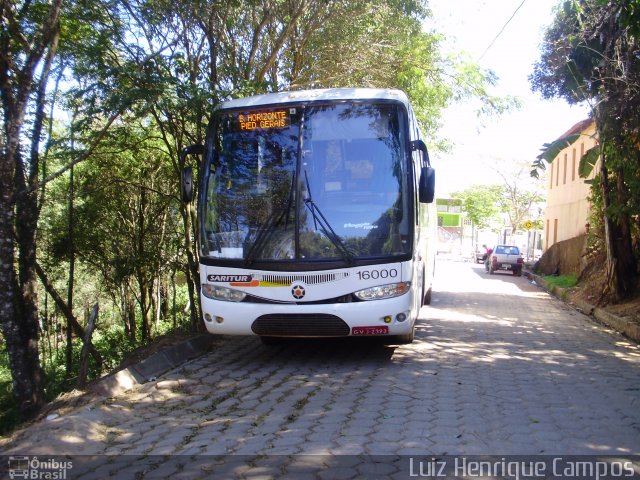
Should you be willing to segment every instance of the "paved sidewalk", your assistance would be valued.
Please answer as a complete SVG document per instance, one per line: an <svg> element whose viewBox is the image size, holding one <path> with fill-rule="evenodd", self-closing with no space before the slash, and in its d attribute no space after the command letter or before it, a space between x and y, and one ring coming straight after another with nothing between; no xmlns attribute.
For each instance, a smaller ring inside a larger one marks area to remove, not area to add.
<svg viewBox="0 0 640 480"><path fill-rule="evenodd" d="M637 321L633 321L619 316L612 313L605 308L597 307L579 299L573 299L568 303L574 306L583 313L593 318L599 322L623 334L631 340L640 344L640 325ZM525 270L524 275L551 293L562 299L564 295L564 289L550 285L540 276L530 271Z"/></svg>

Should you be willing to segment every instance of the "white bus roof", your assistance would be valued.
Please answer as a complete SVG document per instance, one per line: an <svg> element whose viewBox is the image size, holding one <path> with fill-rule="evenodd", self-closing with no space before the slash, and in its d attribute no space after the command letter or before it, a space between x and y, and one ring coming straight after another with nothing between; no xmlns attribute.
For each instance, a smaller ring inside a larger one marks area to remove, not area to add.
<svg viewBox="0 0 640 480"><path fill-rule="evenodd" d="M336 101L359 100L393 100L398 101L404 104L408 107L409 103L406 95L403 91L395 89L351 88L332 88L328 89L318 89L312 90L290 91L257 95L249 97L230 100L222 103L217 109L223 109L253 107L270 105L292 103L299 103L315 101Z"/></svg>

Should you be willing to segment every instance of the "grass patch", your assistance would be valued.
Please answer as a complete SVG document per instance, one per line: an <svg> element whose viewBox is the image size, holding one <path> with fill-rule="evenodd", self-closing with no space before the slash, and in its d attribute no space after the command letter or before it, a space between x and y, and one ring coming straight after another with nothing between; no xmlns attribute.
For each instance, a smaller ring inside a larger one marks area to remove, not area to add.
<svg viewBox="0 0 640 480"><path fill-rule="evenodd" d="M569 288L575 287L577 284L577 277L573 275L560 275L556 276L551 275L547 276L543 276L544 280L548 283L550 287Z"/></svg>

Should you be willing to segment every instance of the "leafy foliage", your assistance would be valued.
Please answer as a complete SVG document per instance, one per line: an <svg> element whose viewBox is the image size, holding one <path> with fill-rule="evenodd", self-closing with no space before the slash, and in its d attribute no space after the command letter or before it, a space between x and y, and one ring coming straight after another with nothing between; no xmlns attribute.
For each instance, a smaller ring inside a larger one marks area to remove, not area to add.
<svg viewBox="0 0 640 480"><path fill-rule="evenodd" d="M503 194L505 189L500 185L474 185L460 192L452 193L452 197L462 200L462 209L477 228L482 229L491 227L495 222L499 220L500 208L498 200Z"/></svg>
<svg viewBox="0 0 640 480"><path fill-rule="evenodd" d="M535 178L539 178L539 170L546 170L545 162L550 163L558 156L560 152L577 141L580 137L580 134L573 134L568 136L562 137L550 143L543 144L541 155L538 155L532 165L533 168L530 175Z"/></svg>
<svg viewBox="0 0 640 480"><path fill-rule="evenodd" d="M592 186L602 190L604 231L606 239L604 243L609 275L607 289L616 300L633 293L637 279L638 245L640 241L640 224L637 220L640 210L640 160L636 148L640 141L640 57L636 54L640 48L640 18L638 1L571 0L563 2L557 10L554 22L547 30L541 56L530 78L533 88L547 98L562 97L570 103L590 102L599 140L600 168L599 183ZM590 151L580 160L581 175L590 171L596 163L596 152Z"/></svg>
<svg viewBox="0 0 640 480"><path fill-rule="evenodd" d="M600 150L599 146L595 146L586 151L584 155L580 158L578 171L581 178L588 178L591 174L600 156Z"/></svg>

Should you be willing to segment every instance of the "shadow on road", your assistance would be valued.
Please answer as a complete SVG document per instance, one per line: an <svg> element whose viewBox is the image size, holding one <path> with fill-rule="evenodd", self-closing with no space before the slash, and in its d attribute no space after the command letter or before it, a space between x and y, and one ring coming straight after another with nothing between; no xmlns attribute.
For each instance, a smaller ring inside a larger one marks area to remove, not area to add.
<svg viewBox="0 0 640 480"><path fill-rule="evenodd" d="M368 339L320 340L290 340L276 346L264 346L257 337L219 337L211 351L154 381L119 396L36 425L4 449L9 454L61 453L142 456L157 459L156 478L171 478L173 471L162 471L171 455L254 455L270 461L275 455L435 454L640 454L640 350L591 323L523 278L506 275L484 275L482 265L438 261L432 305L421 309L414 344L390 348ZM123 471L106 466L104 477Z"/></svg>

